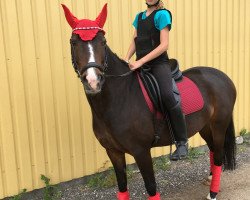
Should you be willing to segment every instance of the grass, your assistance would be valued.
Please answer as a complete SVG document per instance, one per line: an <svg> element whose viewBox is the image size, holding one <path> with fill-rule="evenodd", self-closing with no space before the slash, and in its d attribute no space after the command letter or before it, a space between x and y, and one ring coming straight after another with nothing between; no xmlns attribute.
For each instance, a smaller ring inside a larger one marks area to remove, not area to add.
<svg viewBox="0 0 250 200"><path fill-rule="evenodd" d="M196 148L192 147L189 149L188 156L188 160L192 162L200 156L205 154L205 151L200 149L201 148Z"/></svg>
<svg viewBox="0 0 250 200"><path fill-rule="evenodd" d="M9 199L12 200L21 200L23 195L26 193L27 189L23 189L20 193L16 195Z"/></svg>
<svg viewBox="0 0 250 200"><path fill-rule="evenodd" d="M243 128L240 132L240 136L242 136L244 141L242 142L246 144L250 144L250 132L248 131L246 130L248 129Z"/></svg>
<svg viewBox="0 0 250 200"><path fill-rule="evenodd" d="M60 198L61 196L61 192L58 188L57 186L53 185L50 184L50 179L45 176L46 175L41 175L41 180L44 181L45 185L44 191L44 195L43 199L46 200L56 200Z"/></svg>
<svg viewBox="0 0 250 200"><path fill-rule="evenodd" d="M117 184L116 177L115 173L114 168L110 167L109 170L92 175L87 182L87 186L91 188L107 188L115 186ZM154 170L168 170L170 167L170 159L165 156L160 156L162 157L153 158L153 164ZM131 164L133 165L128 165L126 170L127 174L127 179L130 180L135 176L135 171L138 171L138 169L135 164Z"/></svg>
<svg viewBox="0 0 250 200"><path fill-rule="evenodd" d="M170 161L168 157L166 156L160 156L162 157L153 158L153 164L154 170L162 170L166 171L166 170L170 169L171 162Z"/></svg>
<svg viewBox="0 0 250 200"><path fill-rule="evenodd" d="M87 181L87 186L91 188L108 188L117 185L117 183L115 171L113 167L110 167L107 171L106 169L109 162L109 161L105 162L104 162L102 167L98 170L99 172L95 174L90 176ZM132 179L132 178L134 174L134 165L128 165L126 168L127 175L127 179L129 180Z"/></svg>
<svg viewBox="0 0 250 200"><path fill-rule="evenodd" d="M116 175L113 167L112 167L107 170L108 171L98 173L91 176L87 182L87 186L91 188L108 188L116 185L117 183L116 179ZM130 180L133 176L134 172L133 171L133 167L129 166L128 165L126 170L127 172L127 179Z"/></svg>
<svg viewBox="0 0 250 200"><path fill-rule="evenodd" d="M243 128L242 130L241 128L240 135L240 136L244 137L245 136L249 136L250 134L249 130L248 132L247 129Z"/></svg>
<svg viewBox="0 0 250 200"><path fill-rule="evenodd" d="M117 184L116 177L115 173L114 168L110 167L109 170L92 175L87 182L87 186L91 188L107 188L115 186ZM165 156L160 156L162 157L154 158L153 159L153 164L154 170L168 170L170 167L170 159ZM128 165L126 170L127 174L127 179L130 180L133 178L135 174L135 169L136 171L139 169L135 166L137 165L131 164L133 165Z"/></svg>
<svg viewBox="0 0 250 200"><path fill-rule="evenodd" d="M116 185L116 179L115 172L113 168L112 168L108 170L107 171L95 174L91 176L87 183L87 186L91 188L106 188L111 187L115 185Z"/></svg>

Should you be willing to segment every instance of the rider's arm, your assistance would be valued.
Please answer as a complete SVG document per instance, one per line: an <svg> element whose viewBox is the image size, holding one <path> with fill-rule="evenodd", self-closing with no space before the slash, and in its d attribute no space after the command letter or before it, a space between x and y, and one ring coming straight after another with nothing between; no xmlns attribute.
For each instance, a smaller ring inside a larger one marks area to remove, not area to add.
<svg viewBox="0 0 250 200"><path fill-rule="evenodd" d="M135 29L133 37L130 45L128 51L124 60L127 62L129 62L130 59L134 54L136 50L135 45L135 40L134 40L137 36L137 30Z"/></svg>

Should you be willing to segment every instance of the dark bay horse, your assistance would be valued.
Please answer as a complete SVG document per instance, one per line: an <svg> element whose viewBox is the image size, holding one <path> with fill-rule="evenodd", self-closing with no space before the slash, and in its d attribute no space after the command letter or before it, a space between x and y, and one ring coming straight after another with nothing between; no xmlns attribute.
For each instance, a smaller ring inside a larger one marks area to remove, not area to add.
<svg viewBox="0 0 250 200"><path fill-rule="evenodd" d="M135 72L130 72L128 64L111 51L106 42L102 28L106 19L106 5L95 21L87 20L77 20L64 4L63 6L68 23L72 26L73 32L70 40L73 66L83 84L93 117L93 126L94 134L106 151L115 169L119 191L117 197L120 200L129 200L129 195L127 187L125 152L132 155L135 159L144 180L145 186L151 200L156 199L161 199L159 193L157 193L150 149L155 146L165 146L172 144L172 142L167 124L163 129L160 141L155 145L151 145L154 138L154 126L152 118L152 114L149 110L142 94ZM204 107L199 111L186 116L186 120L188 135L190 137L199 132L201 136L206 142L210 150L210 156L212 180L208 199L215 199L219 189L221 167L224 163L224 169L235 169L235 139L234 124L232 116L236 97L236 90L234 85L227 75L216 69L209 67L193 67L183 72L183 75L192 80L198 87L204 99ZM84 40L86 36L93 37L92 39Z"/></svg>

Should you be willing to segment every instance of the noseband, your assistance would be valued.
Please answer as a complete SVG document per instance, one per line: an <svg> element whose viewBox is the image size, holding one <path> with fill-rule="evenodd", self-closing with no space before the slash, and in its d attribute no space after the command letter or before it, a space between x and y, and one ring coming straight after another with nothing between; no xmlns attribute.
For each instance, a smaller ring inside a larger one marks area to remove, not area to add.
<svg viewBox="0 0 250 200"><path fill-rule="evenodd" d="M78 70L79 68L76 62L75 57L74 55L75 51L73 44L71 42L71 54L72 64L76 73L77 73L78 77L81 78L83 73L88 70L88 69L93 67L99 69L104 76L104 73L107 69L108 68L107 61L107 47L105 44L105 60L103 65L100 65L95 62L90 62L86 65L83 67L82 67L80 71Z"/></svg>

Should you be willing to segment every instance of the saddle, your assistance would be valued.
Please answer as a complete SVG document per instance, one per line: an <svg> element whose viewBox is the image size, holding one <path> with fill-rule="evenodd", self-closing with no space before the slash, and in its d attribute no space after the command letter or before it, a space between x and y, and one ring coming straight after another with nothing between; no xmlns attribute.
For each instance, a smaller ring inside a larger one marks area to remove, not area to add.
<svg viewBox="0 0 250 200"><path fill-rule="evenodd" d="M150 68L141 68L139 72L139 75L144 85L153 104L157 112L164 113L163 105L160 91L159 86L156 79L155 78L150 72ZM175 59L169 59L169 63L167 63L171 66L172 80L172 84L174 96L177 102L180 102L181 98L180 97L180 93L177 87L176 82L177 82L181 81L183 77L182 73L179 69L179 65L177 60Z"/></svg>

